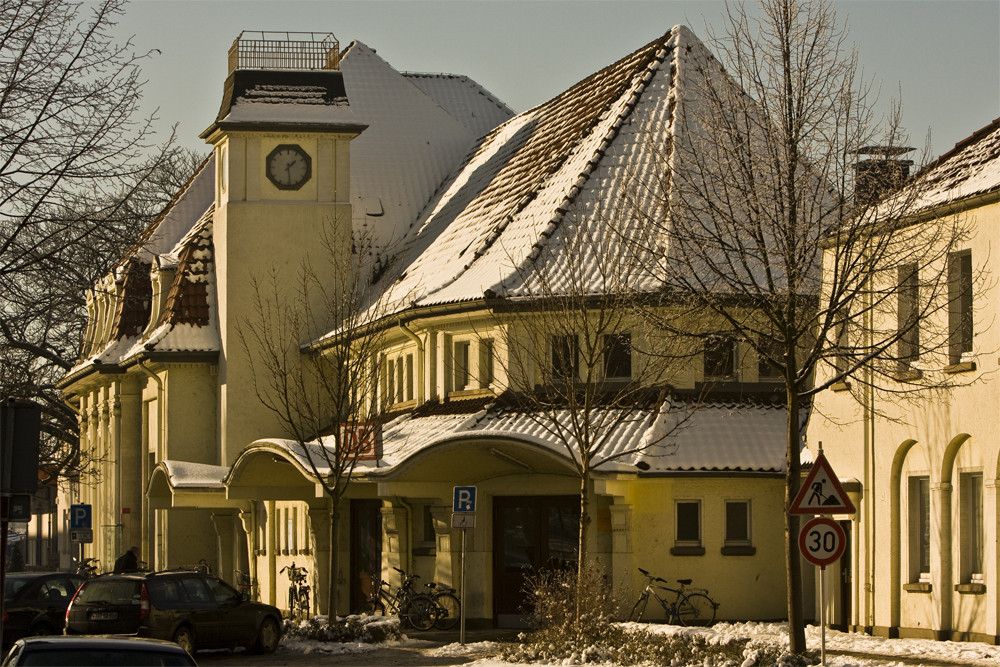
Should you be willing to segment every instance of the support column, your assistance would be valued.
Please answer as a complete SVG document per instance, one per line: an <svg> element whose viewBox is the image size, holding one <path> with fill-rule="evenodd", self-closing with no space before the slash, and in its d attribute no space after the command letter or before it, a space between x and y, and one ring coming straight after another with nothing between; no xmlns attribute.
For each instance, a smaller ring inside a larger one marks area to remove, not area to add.
<svg viewBox="0 0 1000 667"><path fill-rule="evenodd" d="M330 549L331 523L331 513L328 504L321 507L308 509L308 515L310 523L311 541L310 548L314 556L314 578L315 584L313 590L314 605L318 605L318 610L328 610L329 605L330 574L331 554ZM338 610L329 610L333 614Z"/></svg>
<svg viewBox="0 0 1000 667"><path fill-rule="evenodd" d="M267 558L268 592L266 603L277 606L277 568L276 566L277 544L275 501L271 500L265 503L267 518L266 524L267 544Z"/></svg>
<svg viewBox="0 0 1000 667"><path fill-rule="evenodd" d="M215 510L210 514L217 537L216 564L215 571L219 577L230 582L235 582L237 542L237 537L239 514L238 510Z"/></svg>
<svg viewBox="0 0 1000 667"><path fill-rule="evenodd" d="M932 542L932 572L933 570L933 555L936 551L939 559L938 574L934 586L940 597L938 640L951 640L951 632L953 625L952 593L953 589L952 554L952 493L953 487L950 482L942 482L931 487L937 500L937 514L940 527L936 549Z"/></svg>
<svg viewBox="0 0 1000 667"><path fill-rule="evenodd" d="M384 502L383 506L380 510L386 539L383 547L384 561L387 566L400 568L408 571L409 565L408 555L411 548L408 526L408 513L397 497Z"/></svg>
<svg viewBox="0 0 1000 667"><path fill-rule="evenodd" d="M461 557L461 541L460 530L451 528L452 507L443 505L431 507L432 523L435 535L436 558L434 580L451 586L457 589L460 585ZM453 544L457 546L456 550L451 549Z"/></svg>
<svg viewBox="0 0 1000 667"><path fill-rule="evenodd" d="M625 500L613 496L614 501L610 507L612 535L611 572L612 585L616 587L626 584L631 581L633 566L631 535L631 526L632 506L624 504L618 504L617 500Z"/></svg>
<svg viewBox="0 0 1000 667"><path fill-rule="evenodd" d="M250 579L250 593L251 599L260 601L257 568L259 547L257 543L257 524L256 519L259 501L251 500L249 509L240 511L239 518L244 532L246 556L246 569L242 569Z"/></svg>
<svg viewBox="0 0 1000 667"><path fill-rule="evenodd" d="M121 520L123 524L123 540L127 548L133 545L142 545L142 489L143 485L142 466L143 446L141 388L138 377L127 377L121 386L120 396L121 414L121 452L119 461L120 483ZM150 556L145 556L146 560L151 560Z"/></svg>

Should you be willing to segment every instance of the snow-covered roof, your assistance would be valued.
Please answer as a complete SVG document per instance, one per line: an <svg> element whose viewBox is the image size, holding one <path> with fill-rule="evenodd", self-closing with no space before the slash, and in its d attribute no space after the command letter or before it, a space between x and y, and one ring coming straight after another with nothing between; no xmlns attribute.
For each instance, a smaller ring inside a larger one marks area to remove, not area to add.
<svg viewBox="0 0 1000 667"><path fill-rule="evenodd" d="M681 403L667 403L659 407L631 411L623 416L593 415L595 424L605 417L611 426L600 434L603 441L594 463L606 471L637 472L636 463L649 464L642 474L738 472L781 473L785 470L786 411L783 406L771 405L710 402L693 409ZM569 410L554 421L545 416L489 405L474 412L462 411L424 415L407 413L385 424L382 430L382 459L358 462L358 471L384 475L433 447L448 442L470 444L474 441L514 441L541 448L569 461L568 443L574 447L568 426ZM307 455L319 464L325 461L320 448L332 446L332 439L307 444L305 449L290 440L268 439L257 442L284 450L304 470L310 470ZM811 460L811 455L803 445L803 461ZM555 435L561 428L563 436Z"/></svg>
<svg viewBox="0 0 1000 667"><path fill-rule="evenodd" d="M652 165L663 157L673 138L684 88L693 86L693 77L703 77L712 54L685 27L677 26L666 34L584 80L544 104L516 116L485 137L463 165L449 179L420 217L399 258L403 276L383 289L379 311L480 299L486 294L517 296L526 293L523 282L536 258L545 251L548 275L558 275L560 265L582 267L582 272L610 247L602 241L636 233L644 215L656 215L664 204L654 184L642 181L663 175ZM566 250L575 225L586 225L605 238L592 244L592 254ZM643 214L613 218L609 208L626 200ZM654 281L632 283L633 289L654 288ZM601 292L596 282L592 291Z"/></svg>
<svg viewBox="0 0 1000 667"><path fill-rule="evenodd" d="M441 96L432 98L363 43L354 41L343 56L341 64L346 91L355 113L369 128L351 142L351 192L355 230L359 231L365 245L373 245L376 252L396 244L407 234L420 212L445 179L462 160L485 130L467 124L466 117L480 112L480 95L444 94L457 86L439 86L434 89ZM510 117L512 112L495 112L497 123ZM442 106L441 99L447 99L449 103Z"/></svg>
<svg viewBox="0 0 1000 667"><path fill-rule="evenodd" d="M957 201L1000 189L1000 118L959 142L950 150L916 176L916 186L920 191L917 208L929 208Z"/></svg>
<svg viewBox="0 0 1000 667"><path fill-rule="evenodd" d="M404 72L404 76L426 94L433 99L452 116L464 124L478 136L484 135L514 115L513 111L505 104L476 82L466 76L452 74Z"/></svg>
<svg viewBox="0 0 1000 667"><path fill-rule="evenodd" d="M375 245L383 248L404 235L444 179L467 154L480 135L487 118L508 118L512 112L468 78L435 75L443 80L429 85L436 97L430 97L363 44L355 42L345 54L338 72L252 71L248 79L239 69L229 81L217 123L234 125L296 120L282 115L286 107L296 107L297 121L368 126L351 144L351 189L355 229L365 235L370 228L376 231ZM113 327L67 376L67 382L95 365L123 363L147 351L210 352L220 350L211 221L214 209L215 154L211 154L144 233L107 282L120 284ZM177 268L162 314L151 328L149 271L153 266Z"/></svg>
<svg viewBox="0 0 1000 667"><path fill-rule="evenodd" d="M223 488L223 482L230 469L226 466L212 465L173 460L162 460L170 485L174 488Z"/></svg>

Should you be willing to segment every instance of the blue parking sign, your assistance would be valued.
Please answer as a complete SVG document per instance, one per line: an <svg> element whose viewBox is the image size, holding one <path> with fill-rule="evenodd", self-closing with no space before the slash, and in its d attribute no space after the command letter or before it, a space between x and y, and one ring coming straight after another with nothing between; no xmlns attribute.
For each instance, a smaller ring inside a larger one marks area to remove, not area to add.
<svg viewBox="0 0 1000 667"><path fill-rule="evenodd" d="M476 512L476 486L454 486L453 507L453 512Z"/></svg>
<svg viewBox="0 0 1000 667"><path fill-rule="evenodd" d="M91 511L93 507L89 504L75 504L70 506L70 530L83 530L92 528Z"/></svg>

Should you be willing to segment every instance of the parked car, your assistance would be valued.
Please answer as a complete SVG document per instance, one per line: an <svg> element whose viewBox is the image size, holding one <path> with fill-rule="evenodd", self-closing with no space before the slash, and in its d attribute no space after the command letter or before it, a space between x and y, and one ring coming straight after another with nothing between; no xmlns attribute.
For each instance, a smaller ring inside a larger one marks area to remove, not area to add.
<svg viewBox="0 0 1000 667"><path fill-rule="evenodd" d="M4 586L4 604L2 646L7 648L18 639L25 636L62 634L67 606L84 580L81 576L60 572L21 572L5 574Z"/></svg>
<svg viewBox="0 0 1000 667"><path fill-rule="evenodd" d="M18 641L3 660L0 667L30 666L115 667L188 667L197 665L189 653L175 643L152 639L96 637L67 637L24 638Z"/></svg>
<svg viewBox="0 0 1000 667"><path fill-rule="evenodd" d="M275 651L281 638L281 615L278 609L270 605L249 601L231 586L215 577L199 572L174 570L154 573L141 572L115 575L103 575L84 582L66 611L66 634L134 635L175 641L193 655L199 649L246 647L257 652L268 653Z"/></svg>

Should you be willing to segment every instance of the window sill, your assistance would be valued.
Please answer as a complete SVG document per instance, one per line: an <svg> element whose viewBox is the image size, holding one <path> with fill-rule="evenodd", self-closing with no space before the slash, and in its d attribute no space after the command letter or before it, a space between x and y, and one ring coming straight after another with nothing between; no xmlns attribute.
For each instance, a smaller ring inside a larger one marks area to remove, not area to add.
<svg viewBox="0 0 1000 667"><path fill-rule="evenodd" d="M733 545L729 546L723 546L720 553L724 556L752 556L756 554L756 548L749 545Z"/></svg>
<svg viewBox="0 0 1000 667"><path fill-rule="evenodd" d="M971 372L977 369L975 361L966 361L953 364L944 367L943 372L950 374L954 374L966 372Z"/></svg>
<svg viewBox="0 0 1000 667"><path fill-rule="evenodd" d="M841 392L850 390L851 386L850 382L841 381L833 384L830 386L830 390L836 392Z"/></svg>
<svg viewBox="0 0 1000 667"><path fill-rule="evenodd" d="M920 370L911 368L906 370L900 370L893 374L893 379L899 382L911 382L922 378L924 373Z"/></svg>
<svg viewBox="0 0 1000 667"><path fill-rule="evenodd" d="M435 555L436 551L435 547L431 546L418 546L413 548L413 556L431 556Z"/></svg>
<svg viewBox="0 0 1000 667"><path fill-rule="evenodd" d="M387 408L387 412L397 412L401 411L410 410L416 407L417 403L415 399L406 401L394 403Z"/></svg>
<svg viewBox="0 0 1000 667"><path fill-rule="evenodd" d="M460 400L470 398L494 395L494 392L489 388L476 388L472 389L453 390L447 393L447 400Z"/></svg>
<svg viewBox="0 0 1000 667"><path fill-rule="evenodd" d="M981 595L986 593L986 585L983 583L966 583L964 584L957 584L953 587L955 591L961 594L968 594Z"/></svg>
<svg viewBox="0 0 1000 667"><path fill-rule="evenodd" d="M903 585L903 590L908 592L919 593L932 593L932 584L924 582L916 582L914 583L908 583Z"/></svg>
<svg viewBox="0 0 1000 667"><path fill-rule="evenodd" d="M670 553L675 556L703 556L705 553L705 548L700 546L676 546L671 548Z"/></svg>

